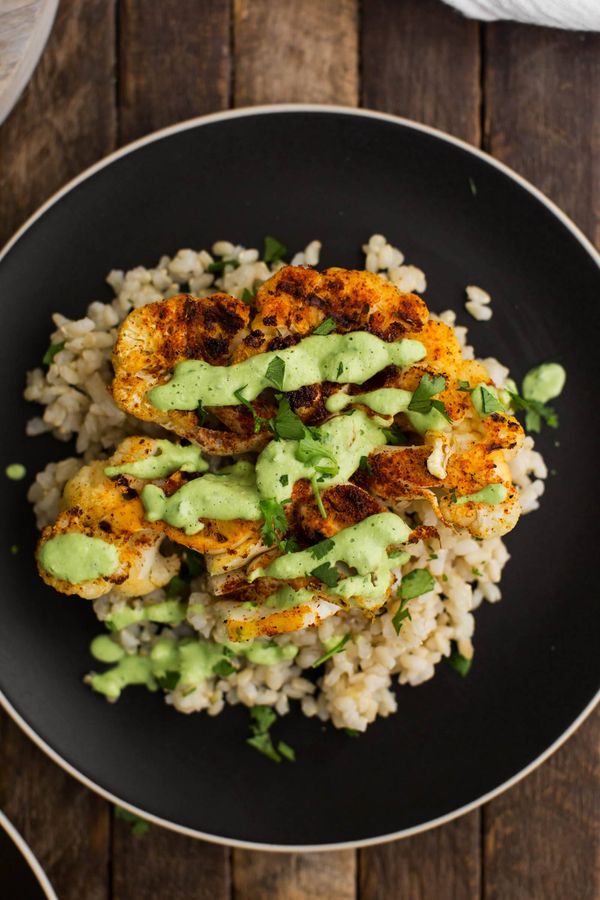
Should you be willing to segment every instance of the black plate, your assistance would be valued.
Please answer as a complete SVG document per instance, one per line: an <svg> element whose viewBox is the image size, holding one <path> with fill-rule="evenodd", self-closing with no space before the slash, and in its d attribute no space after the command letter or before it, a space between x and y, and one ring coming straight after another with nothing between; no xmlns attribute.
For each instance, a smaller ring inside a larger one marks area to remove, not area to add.
<svg viewBox="0 0 600 900"><path fill-rule="evenodd" d="M2 628L0 676L7 703L49 752L90 785L169 824L218 840L304 846L375 840L427 826L481 800L514 779L571 730L594 699L600 681L595 574L588 554L598 506L592 495L598 448L591 438L589 370L597 355L600 276L595 252L563 216L523 182L469 147L403 121L340 110L290 108L212 117L175 128L119 154L77 182L28 225L0 262L4 333L2 385L6 429L1 466L18 459L32 472L69 451L50 439L25 439L24 424L33 411L21 398L25 370L38 364L46 347L52 310L79 317L91 298L109 298L102 280L110 269L154 264L160 255L184 247L206 247L218 236L257 247L268 232L296 250L316 236L324 242L322 264L361 265L360 245L371 233L382 232L428 275L427 301L434 311L453 306L470 329L480 356L497 355L520 378L530 366L551 357L565 364L570 379L559 403L562 428L539 441L552 470L541 512L524 518L508 541L512 555L502 586L505 601L477 612L476 661L467 680L442 664L435 679L417 689L400 689L398 714L374 724L357 740L294 713L279 724L277 732L297 750L297 763L277 766L245 745L248 716L244 708L229 709L218 718L179 715L143 689L129 689L115 707L93 694L80 681L90 665L88 643L99 629L88 603L54 594L38 580L32 560L35 533L23 483L5 483L2 510ZM465 284L483 285L493 294L493 322L476 324L462 309ZM7 550L18 543L17 557Z"/></svg>
<svg viewBox="0 0 600 900"><path fill-rule="evenodd" d="M0 813L0 883L2 887L3 896L15 898L19 900L58 900L49 882L38 861L27 844L4 814Z"/></svg>

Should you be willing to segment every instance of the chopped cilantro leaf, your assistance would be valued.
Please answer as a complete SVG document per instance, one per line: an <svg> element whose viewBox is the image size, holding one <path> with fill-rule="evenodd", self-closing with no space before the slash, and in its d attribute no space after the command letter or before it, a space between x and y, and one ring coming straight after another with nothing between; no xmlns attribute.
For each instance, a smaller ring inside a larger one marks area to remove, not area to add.
<svg viewBox="0 0 600 900"><path fill-rule="evenodd" d="M335 542L332 539L328 538L316 544L309 549L309 551L314 558L318 560L323 558L335 546Z"/></svg>
<svg viewBox="0 0 600 900"><path fill-rule="evenodd" d="M280 476L279 480L281 485L284 486L288 486L289 482L289 478L288 474L284 473L284 474Z"/></svg>
<svg viewBox="0 0 600 900"><path fill-rule="evenodd" d="M296 758L294 749L286 743L280 740L277 745L277 751L281 756L289 761L294 762Z"/></svg>
<svg viewBox="0 0 600 900"><path fill-rule="evenodd" d="M333 587L339 582L340 575L336 568L326 561L311 571L310 574L329 587Z"/></svg>
<svg viewBox="0 0 600 900"><path fill-rule="evenodd" d="M250 708L250 713L252 721L251 729L254 734L263 733L269 730L277 719L277 714L270 706L258 705Z"/></svg>
<svg viewBox="0 0 600 900"><path fill-rule="evenodd" d="M275 417L271 422L272 429L278 438L288 440L301 440L306 435L306 428L298 416L291 408L288 399L283 396L279 402L279 406L278 411Z"/></svg>
<svg viewBox="0 0 600 900"><path fill-rule="evenodd" d="M475 389L470 386L468 381L463 380L459 380L458 383L458 390L464 392L468 392L470 393Z"/></svg>
<svg viewBox="0 0 600 900"><path fill-rule="evenodd" d="M450 666L464 678L470 671L472 664L472 660L464 657L455 648L448 659Z"/></svg>
<svg viewBox="0 0 600 900"><path fill-rule="evenodd" d="M58 353L63 349L65 345L65 341L62 342L51 344L48 348L43 357L42 362L45 365L49 366L52 362L57 353Z"/></svg>
<svg viewBox="0 0 600 900"><path fill-rule="evenodd" d="M312 664L311 668L317 668L334 655L342 651L350 639L352 635L346 634L332 647L314 662Z"/></svg>
<svg viewBox="0 0 600 900"><path fill-rule="evenodd" d="M434 553L429 556L429 560L431 561L436 560L438 559L438 555Z"/></svg>
<svg viewBox="0 0 600 900"><path fill-rule="evenodd" d="M176 671L167 671L165 675L157 679L160 686L162 688L169 691L174 690L179 682L180 678L180 673Z"/></svg>
<svg viewBox="0 0 600 900"><path fill-rule="evenodd" d="M255 296L255 292L252 291L247 288L244 288L241 296L241 300L248 305L252 305Z"/></svg>
<svg viewBox="0 0 600 900"><path fill-rule="evenodd" d="M402 599L409 600L428 592L434 588L435 583L432 574L426 569L416 569L409 573L403 577L400 585L399 594Z"/></svg>
<svg viewBox="0 0 600 900"><path fill-rule="evenodd" d="M504 410L504 407L493 393L483 385L480 386L482 412L485 415Z"/></svg>
<svg viewBox="0 0 600 900"><path fill-rule="evenodd" d="M336 378L339 379L343 373L344 369L343 363L341 362L340 362L337 369Z"/></svg>
<svg viewBox="0 0 600 900"><path fill-rule="evenodd" d="M448 415L445 406L443 402L432 398L431 402L431 406L439 412L448 422L452 421Z"/></svg>
<svg viewBox="0 0 600 900"><path fill-rule="evenodd" d="M128 811L119 806L115 806L114 811L115 817L123 821L129 822L131 824L133 833L140 836L145 834L150 830L151 826L146 820L134 813Z"/></svg>
<svg viewBox="0 0 600 900"><path fill-rule="evenodd" d="M344 731L348 737L358 737L360 734L359 730L348 728L343 728Z"/></svg>
<svg viewBox="0 0 600 900"><path fill-rule="evenodd" d="M362 456L359 463L359 469L367 472L368 476L373 474L372 466L367 456Z"/></svg>
<svg viewBox="0 0 600 900"><path fill-rule="evenodd" d="M311 479L311 484L319 512L322 518L327 518L327 514L325 509L315 475Z"/></svg>
<svg viewBox="0 0 600 900"><path fill-rule="evenodd" d="M557 428L559 424L558 416L554 408L540 401L524 398L517 393L509 390L508 393L511 399L511 404L514 411L523 411L526 413L525 422L526 429L531 432L537 433L541 431L541 424L543 420L550 428Z"/></svg>
<svg viewBox="0 0 600 900"><path fill-rule="evenodd" d="M283 390L283 382L285 374L285 362L277 355L269 364L266 370L265 375L266 379L268 380L279 390Z"/></svg>
<svg viewBox="0 0 600 900"><path fill-rule="evenodd" d="M233 259L223 259L218 261L215 261L207 266L207 271L211 273L222 273L227 265L236 268L240 266L239 260Z"/></svg>
<svg viewBox="0 0 600 900"><path fill-rule="evenodd" d="M190 549L186 549L184 557L186 565L190 578L194 578L203 573L205 568L204 557L196 551Z"/></svg>
<svg viewBox="0 0 600 900"><path fill-rule="evenodd" d="M326 335L334 331L337 326L337 324L333 318L328 317L313 330L312 334L317 335Z"/></svg>
<svg viewBox="0 0 600 900"><path fill-rule="evenodd" d="M483 573L477 568L472 566L471 570L472 574L477 577L483 577Z"/></svg>
<svg viewBox="0 0 600 900"><path fill-rule="evenodd" d="M236 670L234 666L226 660L219 660L213 667L213 672L217 675L222 678L226 678L230 675L234 673Z"/></svg>
<svg viewBox="0 0 600 900"><path fill-rule="evenodd" d="M284 742L280 741L275 750L269 730L277 718L277 713L269 706L254 706L250 711L252 721L250 727L253 736L246 740L249 745L277 763L281 762L282 757L290 761L296 760L294 750Z"/></svg>
<svg viewBox="0 0 600 900"><path fill-rule="evenodd" d="M268 264L276 262L282 259L286 254L288 248L282 243L270 235L266 235L264 241L264 249L263 258L264 262Z"/></svg>
<svg viewBox="0 0 600 900"><path fill-rule="evenodd" d="M166 594L169 599L179 598L182 597L187 585L186 581L176 574L169 582L166 588Z"/></svg>
<svg viewBox="0 0 600 900"><path fill-rule="evenodd" d="M399 426L393 423L390 428L384 428L382 429L386 438L387 444L394 446L406 446L408 443L408 438L399 427Z"/></svg>
<svg viewBox="0 0 600 900"><path fill-rule="evenodd" d="M339 465L334 455L319 441L311 437L303 437L299 442L296 452L296 459L314 468L316 472L328 475L336 475L339 470Z"/></svg>
<svg viewBox="0 0 600 900"><path fill-rule="evenodd" d="M268 421L257 414L251 402L243 396L243 392L247 386L246 384L234 392L234 396L247 408L252 415L254 422L254 432L257 433L260 431L263 424Z"/></svg>
<svg viewBox="0 0 600 900"><path fill-rule="evenodd" d="M201 402L199 402L197 407L196 412L200 426L203 426L206 420L207 414L206 410L203 407Z"/></svg>
<svg viewBox="0 0 600 900"><path fill-rule="evenodd" d="M271 737L267 732L263 733L258 733L246 740L247 744L248 744L270 759L277 763L281 762L281 756L274 748Z"/></svg>
<svg viewBox="0 0 600 900"><path fill-rule="evenodd" d="M392 624L397 635L398 635L401 629L403 621L407 619L411 620L411 614L407 608L408 598L402 597L398 609L392 619Z"/></svg>
<svg viewBox="0 0 600 900"><path fill-rule="evenodd" d="M292 537L278 543L281 550L286 553L292 553L297 551L301 548L298 543L294 537Z"/></svg>
<svg viewBox="0 0 600 900"><path fill-rule="evenodd" d="M287 519L285 513L284 504L280 503L274 499L261 499L259 505L265 521L264 522L261 531L262 535L267 546L271 546L275 543L279 543L279 535L285 534L288 529Z"/></svg>
<svg viewBox="0 0 600 900"><path fill-rule="evenodd" d="M445 378L440 375L432 377L426 374L422 376L421 380L408 405L408 410L414 412L424 414L428 414L432 408L436 409L447 421L451 421L447 413L444 405L442 401L432 399L434 395L440 393L445 389L446 383Z"/></svg>

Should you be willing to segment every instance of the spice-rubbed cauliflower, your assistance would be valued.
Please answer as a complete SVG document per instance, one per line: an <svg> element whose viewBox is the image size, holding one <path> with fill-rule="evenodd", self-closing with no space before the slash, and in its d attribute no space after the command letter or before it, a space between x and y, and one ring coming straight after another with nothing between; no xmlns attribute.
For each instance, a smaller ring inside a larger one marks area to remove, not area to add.
<svg viewBox="0 0 600 900"><path fill-rule="evenodd" d="M206 298L196 298L190 295L181 294L132 310L121 326L113 353L114 378L111 391L117 405L139 419L152 422L196 443L214 455L226 455L260 449L268 439L266 435L256 434L241 435L231 431L220 431L202 426L202 417L193 411L160 411L147 400L147 392L168 380L175 366L186 359L201 359L213 365L228 365L232 349L241 339L249 322L250 310L242 301L225 294L216 294Z"/></svg>
<svg viewBox="0 0 600 900"><path fill-rule="evenodd" d="M449 527L465 529L476 538L488 538L505 534L515 526L521 510L518 492L513 484L507 461L521 447L524 437L523 429L514 417L496 412L480 420L473 417L468 420L472 427L453 434L427 433L424 446L388 447L375 450L369 456L369 474L361 477L375 495L395 502L420 498L428 499L439 518ZM502 485L504 496L499 503L490 503L475 499L464 501L465 497L477 494L491 485Z"/></svg>
<svg viewBox="0 0 600 900"><path fill-rule="evenodd" d="M150 522L145 519L143 506L138 494L146 483L158 484L168 496L184 483L186 476L180 469L165 478L150 481L123 474L108 478L105 469L152 457L161 441L144 437L128 437L121 443L111 458L84 466L65 486L62 502L63 509L54 524L43 530L37 549L38 568L42 578L60 592L94 599L116 588L126 596L140 596L166 584L179 569L181 560L176 554L165 558L159 551L165 536L175 543L204 554L243 555L247 547L260 546L260 523L243 520L223 520L201 519L202 529L192 536L162 521ZM40 556L44 547L51 539L63 534L81 534L99 539L117 549L119 567L109 575L75 583L55 577L41 565Z"/></svg>
<svg viewBox="0 0 600 900"><path fill-rule="evenodd" d="M367 331L386 341L398 340L409 332L416 335L427 321L427 307L418 295L405 293L372 273L333 268L320 273L310 268L286 266L259 288L255 298L256 315L250 322L250 308L240 300L222 293L199 299L182 294L132 310L121 326L113 354L114 378L111 391L118 406L138 418L155 423L197 443L213 455L227 455L262 449L271 436L263 424L258 433L254 432L255 418L246 406L208 406L200 415L209 413L215 426L221 423L225 430L205 426L195 411L159 410L146 397L150 390L168 381L176 365L185 360L202 360L213 365L230 365L266 351L284 349L311 334L326 319L333 319L337 332ZM328 394L327 385L310 385L289 393L290 404L305 421L318 421L327 417L322 398ZM256 415L265 420L276 413L272 390L268 389L251 403Z"/></svg>
<svg viewBox="0 0 600 900"><path fill-rule="evenodd" d="M164 536L144 520L142 507L138 498L126 500L120 488L104 476L104 462L98 461L81 469L66 485L63 498L64 511L60 513L55 523L43 530L37 548L38 570L44 581L62 593L78 595L87 599L94 599L116 588L126 596L140 596L165 585L179 570L181 561L177 555L167 557L160 555L160 545ZM98 539L116 548L119 567L110 574L75 583L53 576L40 562L40 555L47 542L59 536L75 533Z"/></svg>

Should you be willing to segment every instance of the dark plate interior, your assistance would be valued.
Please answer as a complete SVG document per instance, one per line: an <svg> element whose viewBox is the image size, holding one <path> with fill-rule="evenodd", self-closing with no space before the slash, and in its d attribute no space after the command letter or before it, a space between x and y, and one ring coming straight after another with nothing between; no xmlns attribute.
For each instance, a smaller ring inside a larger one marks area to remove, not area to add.
<svg viewBox="0 0 600 900"><path fill-rule="evenodd" d="M571 725L597 692L600 667L593 567L588 557L597 506L591 494L597 449L591 437L589 371L597 354L599 270L591 254L560 219L517 181L468 150L405 124L337 112L278 112L212 121L145 144L84 180L34 222L0 263L0 285L5 337L2 358L6 431L0 464L23 460L31 473L70 450L50 439L25 439L24 424L34 410L20 398L26 369L38 364L46 347L51 311L81 316L88 301L110 296L102 281L110 269L154 264L163 251L206 246L219 236L257 247L268 232L296 250L317 236L325 243L321 264L361 265L360 245L371 233L382 232L428 275L426 299L432 309L456 308L481 356L496 355L520 378L530 366L550 358L564 363L570 377L560 407L561 430L544 434L540 443L552 470L541 512L525 518L508 541L512 555L502 586L505 601L477 613L476 662L464 681L443 664L434 680L419 688L399 690L399 712L356 740L295 713L278 724L278 734L296 748L298 762L277 766L245 745L248 714L237 707L216 718L179 715L142 689L131 689L112 707L81 684L90 663L87 646L98 628L87 602L56 595L38 580L31 558L35 533L23 483L5 483L2 510L1 598L4 640L0 644L0 682L8 700L48 746L99 787L168 822L223 839L302 845L370 839L418 826L450 813L492 791L536 759ZM493 294L493 322L478 324L462 311L465 284L480 284Z"/></svg>

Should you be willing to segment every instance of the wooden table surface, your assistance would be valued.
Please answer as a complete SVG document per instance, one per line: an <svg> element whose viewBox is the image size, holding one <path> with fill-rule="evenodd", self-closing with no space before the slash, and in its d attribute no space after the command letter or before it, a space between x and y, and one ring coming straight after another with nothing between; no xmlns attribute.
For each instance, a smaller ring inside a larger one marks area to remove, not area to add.
<svg viewBox="0 0 600 900"><path fill-rule="evenodd" d="M501 23L483 26L463 19L436 0L217 0L61 0L53 33L27 91L0 130L0 244L44 200L70 178L123 143L178 120L232 106L287 101L364 105L432 124L485 149L518 170L555 200L593 240L600 239L600 36ZM251 900L343 900L389 898L404 900L554 900L599 900L600 802L598 763L600 716L597 711L550 760L509 792L454 822L410 839L359 851L279 855L230 849L193 840L156 827L143 837L133 835L128 824L114 819L110 806L55 766L4 715L0 720L0 804L32 845L62 900L191 900L197 898Z"/></svg>

